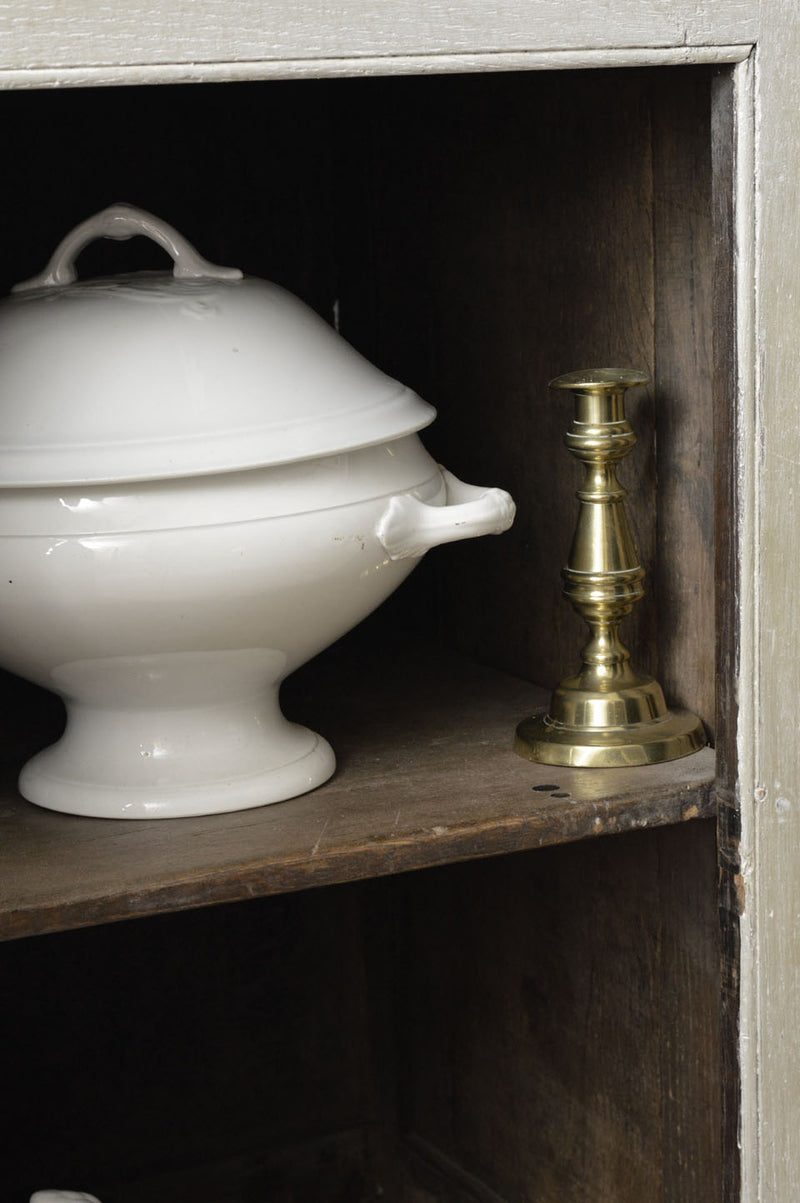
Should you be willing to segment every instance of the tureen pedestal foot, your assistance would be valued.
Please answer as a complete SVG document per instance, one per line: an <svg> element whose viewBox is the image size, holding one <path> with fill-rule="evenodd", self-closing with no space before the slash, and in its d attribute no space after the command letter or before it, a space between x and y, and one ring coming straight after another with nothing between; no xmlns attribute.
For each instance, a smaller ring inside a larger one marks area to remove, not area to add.
<svg viewBox="0 0 800 1203"><path fill-rule="evenodd" d="M278 700L279 681L263 684L271 653L260 651L184 653L81 662L58 670L67 708L67 727L61 739L32 758L22 769L18 787L26 799L46 808L83 816L134 819L184 817L227 812L279 802L314 789L330 777L335 768L334 752L323 737L283 717Z"/></svg>
<svg viewBox="0 0 800 1203"><path fill-rule="evenodd" d="M235 731L237 717L216 710L207 718L224 725L226 739L212 738L219 758L213 774L192 767L192 746L196 739L211 738L211 729L195 711L188 717L191 726L199 721L198 734L187 737L181 714L170 714L166 723L157 724L159 746L177 748L180 755L164 757L151 783L131 782L125 772L132 759L143 755L128 713L95 715L73 706L63 738L28 761L20 774L19 790L26 799L45 808L88 817L131 819L186 817L241 810L283 801L314 789L328 779L335 769L335 756L327 740L306 728L286 722L280 732L275 728L243 759ZM97 755L100 730L109 756ZM151 733L154 716L143 716Z"/></svg>
<svg viewBox="0 0 800 1203"><path fill-rule="evenodd" d="M44 750L26 764L20 776L19 790L26 799L44 808L87 817L130 819L177 818L223 813L263 806L296 797L321 785L331 776L335 768L335 756L327 740L309 730L300 727L307 737L308 748L298 759L290 763L273 765L253 774L224 776L216 781L189 781L149 787L131 787L106 781L75 780L61 774L64 768L59 744Z"/></svg>

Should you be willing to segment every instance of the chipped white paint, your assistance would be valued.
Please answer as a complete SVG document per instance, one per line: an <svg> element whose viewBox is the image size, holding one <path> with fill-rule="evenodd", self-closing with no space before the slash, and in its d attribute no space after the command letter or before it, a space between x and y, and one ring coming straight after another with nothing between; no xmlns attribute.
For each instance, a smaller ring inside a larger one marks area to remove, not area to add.
<svg viewBox="0 0 800 1203"><path fill-rule="evenodd" d="M519 0L346 0L333 4L328 0L164 0L133 0L123 5L101 0L8 0L0 5L0 67L35 69L58 67L102 68L108 65L233 63L266 60L370 58L440 54L444 55L554 50L750 44L756 35L752 0L716 0L715 4L684 0Z"/></svg>
<svg viewBox="0 0 800 1203"><path fill-rule="evenodd" d="M768 803L769 791L762 783L773 775L759 775L755 737L759 703L759 652L760 588L758 554L759 529L757 371L755 328L755 126L754 121L755 53L748 63L736 69L734 79L736 155L735 172L735 237L738 385L735 401L737 411L736 472L740 509L741 587L737 700L739 707L739 800L742 818L740 874L734 884L742 913L740 976L741 1002L739 1054L742 1085L740 1136L742 1203L757 1203L759 1196L758 1040L757 965L753 887L756 842L755 825L759 811Z"/></svg>
<svg viewBox="0 0 800 1203"><path fill-rule="evenodd" d="M474 72L494 72L691 65L699 63L724 64L741 62L748 57L751 47L747 44L593 49L453 54L447 53L326 58L285 58L214 62L178 62L47 67L34 69L0 68L0 90L41 88L190 83L301 78L321 78L444 74Z"/></svg>
<svg viewBox="0 0 800 1203"><path fill-rule="evenodd" d="M748 921L744 931L742 1048L749 1051L744 1082L742 1120L745 1201L791 1203L800 1197L800 1040L797 1013L800 994L800 932L796 921L800 892L800 757L796 732L800 679L800 609L797 590L800 475L800 415L797 368L800 345L800 259L795 238L800 220L800 150L796 116L800 105L800 31L795 0L762 0L762 18L755 61L755 126L756 308L754 360L756 371L756 459L748 487L759 500L750 531L755 560L752 575L758 586L747 603L752 613L746 634L750 663L742 682L744 694L752 685L753 709L742 731L742 750L749 748L741 801L748 863L746 878ZM748 806L748 791L756 781L776 781L772 805Z"/></svg>

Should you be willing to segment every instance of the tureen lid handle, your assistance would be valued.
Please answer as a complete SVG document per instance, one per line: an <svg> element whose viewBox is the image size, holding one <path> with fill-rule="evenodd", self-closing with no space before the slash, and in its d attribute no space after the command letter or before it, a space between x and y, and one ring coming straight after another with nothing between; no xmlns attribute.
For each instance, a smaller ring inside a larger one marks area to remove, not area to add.
<svg viewBox="0 0 800 1203"><path fill-rule="evenodd" d="M240 269L217 266L204 259L184 237L170 225L146 211L121 202L109 207L82 222L67 234L56 249L43 272L14 286L13 293L73 283L78 278L74 262L80 252L93 240L101 237L119 240L125 240L137 235L149 237L164 249L174 260L174 278L236 280L243 278Z"/></svg>

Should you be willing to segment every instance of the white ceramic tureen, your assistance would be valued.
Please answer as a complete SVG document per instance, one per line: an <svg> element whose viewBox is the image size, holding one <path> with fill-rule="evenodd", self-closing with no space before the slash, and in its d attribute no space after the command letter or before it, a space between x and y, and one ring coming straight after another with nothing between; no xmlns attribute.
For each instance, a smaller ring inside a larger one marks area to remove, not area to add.
<svg viewBox="0 0 800 1203"><path fill-rule="evenodd" d="M369 364L300 301L274 285L206 262L169 226L141 210L117 204L83 223L65 237L42 275L17 287L0 308L0 664L62 695L68 713L65 735L23 767L19 790L38 805L82 815L139 818L185 816L263 805L311 790L334 772L334 753L323 738L281 716L277 692L284 677L356 624L393 591L428 549L443 542L505 530L513 520L514 504L503 490L466 486L434 463L415 434L436 416L431 406ZM142 273L77 283L73 259L96 236L124 239L141 233L155 239L175 260L172 274Z"/></svg>

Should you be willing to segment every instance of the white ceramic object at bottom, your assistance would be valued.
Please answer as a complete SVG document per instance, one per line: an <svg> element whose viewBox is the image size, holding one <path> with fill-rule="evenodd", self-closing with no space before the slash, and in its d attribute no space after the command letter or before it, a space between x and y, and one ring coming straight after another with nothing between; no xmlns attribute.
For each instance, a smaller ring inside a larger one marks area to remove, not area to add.
<svg viewBox="0 0 800 1203"><path fill-rule="evenodd" d="M101 1203L95 1196L85 1192L66 1190L43 1190L35 1192L31 1197L30 1203Z"/></svg>
<svg viewBox="0 0 800 1203"><path fill-rule="evenodd" d="M507 529L513 518L514 504L504 491L466 486L435 465L415 434L385 444L287 464L223 474L149 482L5 489L0 514L0 664L62 696L68 720L63 738L28 761L19 780L22 795L41 806L80 815L121 818L177 817L229 811L281 801L321 785L335 769L334 752L322 737L285 719L279 706L278 689L286 676L363 619L399 585L429 547L452 540Z"/></svg>

